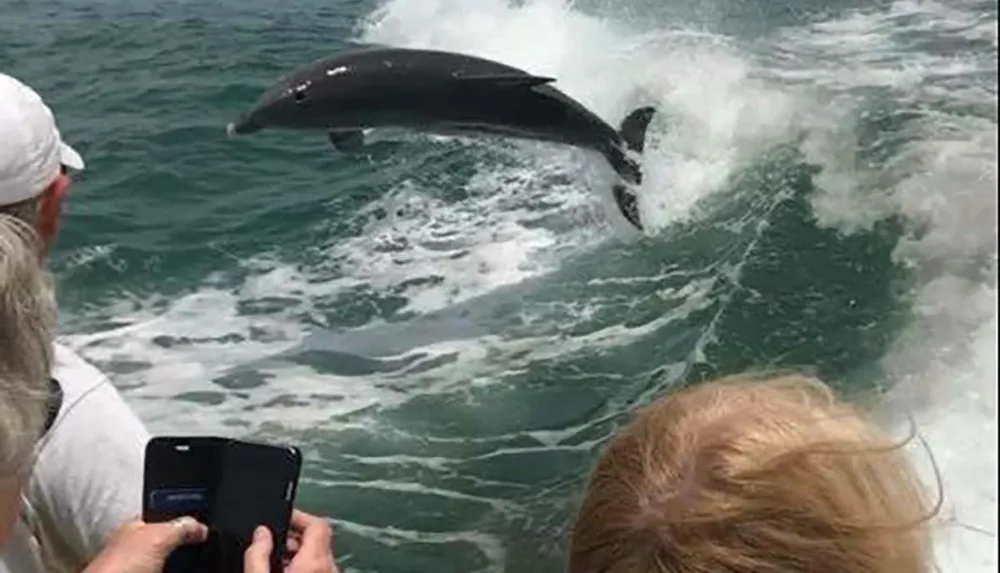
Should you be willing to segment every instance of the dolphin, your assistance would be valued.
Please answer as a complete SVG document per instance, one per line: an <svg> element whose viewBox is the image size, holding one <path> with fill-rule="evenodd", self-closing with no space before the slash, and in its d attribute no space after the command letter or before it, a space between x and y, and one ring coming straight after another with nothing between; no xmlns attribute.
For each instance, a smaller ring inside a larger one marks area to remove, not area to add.
<svg viewBox="0 0 1000 573"><path fill-rule="evenodd" d="M552 86L556 79L534 75L515 67L469 55L436 50L383 47L369 47L345 51L316 61L293 72L265 91L253 106L225 128L230 138L271 128L326 131L331 144L340 152L353 153L363 150L365 128L403 128L441 135L498 136L566 144L600 152L626 184L640 185L643 171L628 152L642 153L647 129L656 109L642 106L625 116L617 130L574 99ZM614 184L612 194L625 219L642 231L635 193L625 184Z"/></svg>

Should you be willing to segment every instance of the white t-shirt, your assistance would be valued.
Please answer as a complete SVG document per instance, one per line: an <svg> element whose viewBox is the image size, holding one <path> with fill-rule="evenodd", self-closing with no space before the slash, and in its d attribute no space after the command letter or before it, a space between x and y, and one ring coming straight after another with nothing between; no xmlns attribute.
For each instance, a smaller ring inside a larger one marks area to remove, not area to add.
<svg viewBox="0 0 1000 573"><path fill-rule="evenodd" d="M140 516L145 445L149 438L147 430L105 375L66 347L56 344L53 376L62 386L64 397L59 416L39 447L38 456L25 496L23 516L0 553L0 573L44 573L37 563L36 550L39 541L29 523L39 518L47 524L46 530L58 536L56 542L62 555L68 552L77 560L87 562L100 550L109 534L122 523Z"/></svg>

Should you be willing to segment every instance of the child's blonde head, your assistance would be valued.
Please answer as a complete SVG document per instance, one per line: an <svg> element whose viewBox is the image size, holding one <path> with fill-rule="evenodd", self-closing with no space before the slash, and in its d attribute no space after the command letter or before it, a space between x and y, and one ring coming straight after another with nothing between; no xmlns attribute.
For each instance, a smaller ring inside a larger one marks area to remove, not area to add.
<svg viewBox="0 0 1000 573"><path fill-rule="evenodd" d="M859 410L839 401L823 383L806 377L788 376L762 380L737 377L701 384L666 397L645 409L612 441L595 466L572 535L569 573L924 573L929 567L927 522L934 513L902 446L864 418Z"/></svg>

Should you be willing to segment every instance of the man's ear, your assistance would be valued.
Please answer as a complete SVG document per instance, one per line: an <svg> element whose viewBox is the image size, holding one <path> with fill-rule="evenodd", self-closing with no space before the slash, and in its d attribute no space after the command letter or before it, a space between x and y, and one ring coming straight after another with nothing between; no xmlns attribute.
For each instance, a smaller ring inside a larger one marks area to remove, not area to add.
<svg viewBox="0 0 1000 573"><path fill-rule="evenodd" d="M63 198L70 181L66 175L61 173L38 197L38 213L36 221L36 228L43 243L43 249L47 252L58 231L58 224L60 219Z"/></svg>

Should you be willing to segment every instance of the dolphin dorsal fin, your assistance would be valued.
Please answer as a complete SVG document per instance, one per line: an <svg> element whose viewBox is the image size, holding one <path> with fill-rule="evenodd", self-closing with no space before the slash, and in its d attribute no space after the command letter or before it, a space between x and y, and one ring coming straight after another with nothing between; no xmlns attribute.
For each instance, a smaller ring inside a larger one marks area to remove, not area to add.
<svg viewBox="0 0 1000 573"><path fill-rule="evenodd" d="M463 82L474 82L478 83L499 85L507 87L522 87L531 88L536 86L555 82L556 78L536 76L526 74L510 73L495 73L491 74L455 74L455 78Z"/></svg>

